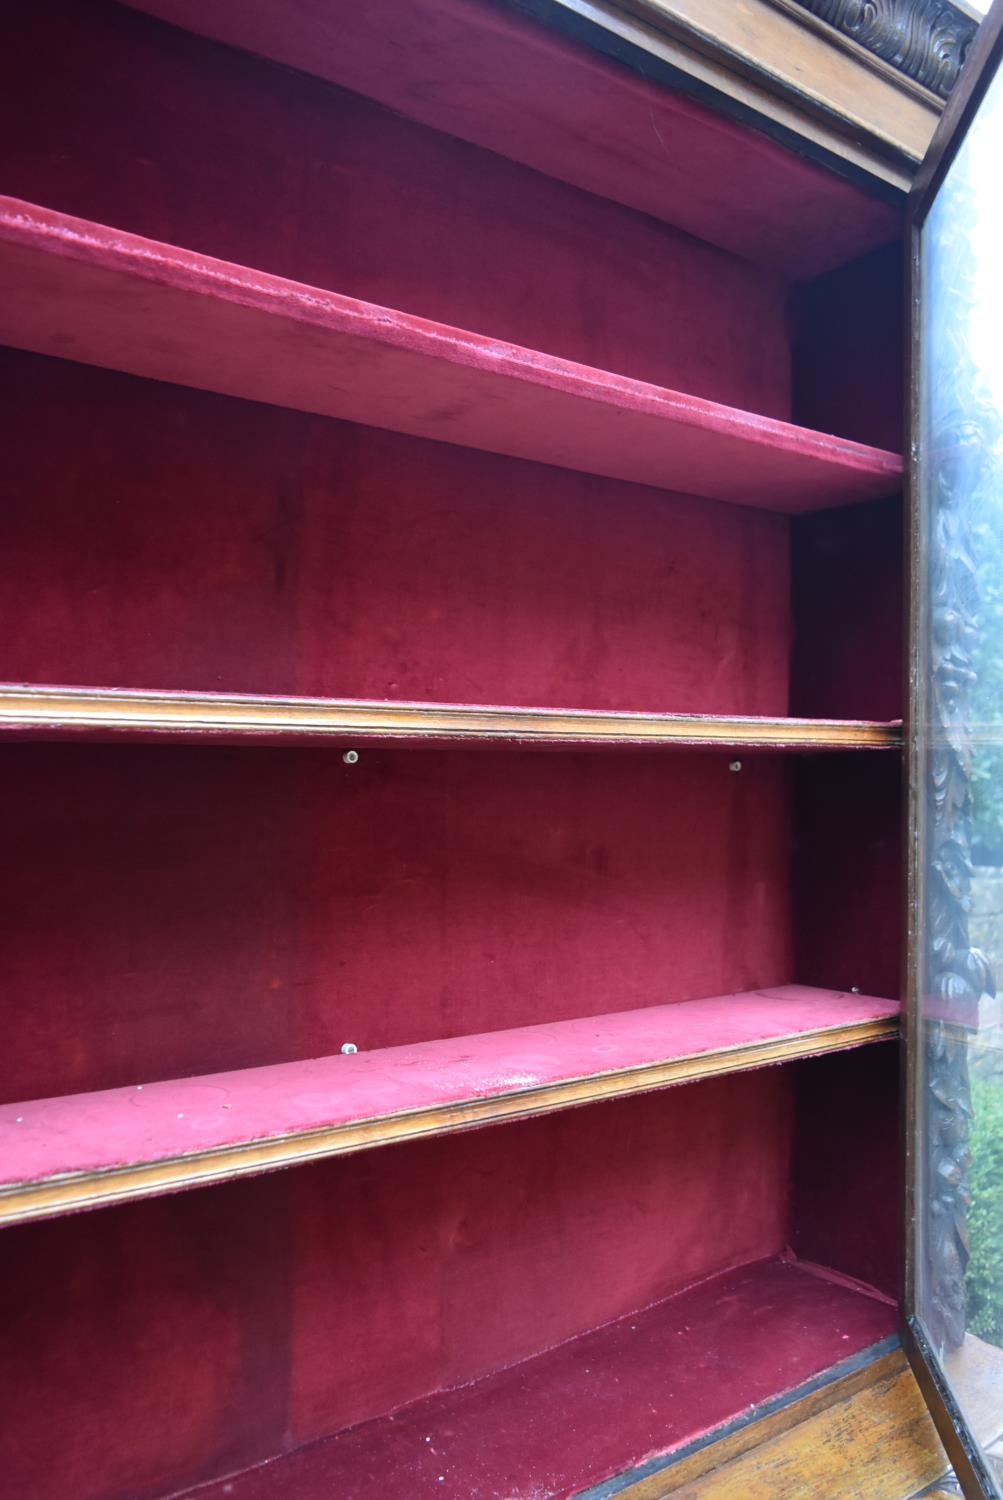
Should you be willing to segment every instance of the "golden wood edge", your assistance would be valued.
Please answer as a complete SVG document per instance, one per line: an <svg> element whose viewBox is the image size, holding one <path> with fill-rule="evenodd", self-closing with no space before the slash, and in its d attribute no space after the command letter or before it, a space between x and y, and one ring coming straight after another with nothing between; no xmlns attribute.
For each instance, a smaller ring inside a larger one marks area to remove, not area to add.
<svg viewBox="0 0 1003 1500"><path fill-rule="evenodd" d="M538 1088L411 1111L398 1115L324 1128L303 1134L269 1138L139 1165L111 1168L0 1188L0 1224L10 1224L208 1184L400 1142L447 1134L483 1125L522 1118L716 1076L852 1048L899 1036L898 1017L887 1017L654 1064L625 1071L588 1076Z"/></svg>
<svg viewBox="0 0 1003 1500"><path fill-rule="evenodd" d="M645 715L571 711L470 709L443 705L396 705L363 702L255 701L216 696L0 689L0 728L26 732L60 733L68 730L134 733L403 738L415 740L508 740L594 744L661 744L825 748L896 749L902 745L901 728L890 723L861 724L836 720L796 721L781 719L750 720L735 716Z"/></svg>
<svg viewBox="0 0 1003 1500"><path fill-rule="evenodd" d="M701 49L780 87L795 88L804 106L815 104L858 138L869 134L889 154L919 162L945 105L938 96L793 0L747 0L744 9L736 9L732 0L614 0L619 5L655 26L666 25L682 40L692 39Z"/></svg>

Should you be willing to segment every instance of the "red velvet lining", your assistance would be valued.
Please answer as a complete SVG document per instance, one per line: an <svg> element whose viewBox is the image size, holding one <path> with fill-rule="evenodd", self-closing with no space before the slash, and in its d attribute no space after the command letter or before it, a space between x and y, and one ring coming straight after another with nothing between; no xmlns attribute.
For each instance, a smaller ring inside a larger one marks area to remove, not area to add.
<svg viewBox="0 0 1003 1500"><path fill-rule="evenodd" d="M0 1466L10 1500L142 1500L258 1461L442 1389L471 1381L659 1300L700 1276L776 1253L786 1241L791 1071L769 1069L517 1124L368 1153L255 1180L3 1232L0 1236L0 1379L7 1408L0 1438ZM702 1346L717 1372L749 1370L753 1394L768 1394L853 1347L823 1301L808 1338L802 1320L785 1344L769 1337L775 1304L767 1297L753 1325L762 1331L731 1349L714 1338L713 1319L689 1318L691 1347ZM665 1380L660 1425L685 1437L707 1377L686 1388ZM487 1452L514 1432L488 1409L477 1436ZM551 1453L571 1452L564 1423L548 1424ZM596 1368L595 1388L616 1400L612 1374ZM641 1457L629 1427L624 1433L624 1460ZM681 1403L670 1418L673 1389Z"/></svg>
<svg viewBox="0 0 1003 1500"><path fill-rule="evenodd" d="M10 421L5 451L10 490L0 521L5 580L0 600L0 678L17 681L683 712L785 714L790 636L786 519L482 454L6 351L0 357ZM52 441L53 412L59 412L59 443Z"/></svg>
<svg viewBox="0 0 1003 1500"><path fill-rule="evenodd" d="M893 237L901 220L897 211L791 152L646 79L633 68L613 65L589 49L572 45L508 7L471 0L372 0L362 7L349 0L218 0L208 9L197 0L134 0L138 7L233 44L326 77L419 119L614 200L623 201L755 260L784 266L798 276L817 274Z"/></svg>
<svg viewBox="0 0 1003 1500"><path fill-rule="evenodd" d="M348 1040L364 1050L783 983L790 978L785 764L773 757L748 757L741 775L730 774L726 754L636 755L365 751L355 767L322 750L20 745L1 752L8 795L2 957L4 993L32 998L8 1009L2 1067L2 1096L21 1099L333 1054Z"/></svg>
<svg viewBox="0 0 1003 1500"><path fill-rule="evenodd" d="M775 417L790 413L790 363L782 281L660 223L426 128L352 94L197 39L105 1L36 0L11 19L0 69L0 123L6 142L4 192L69 214L597 367ZM381 70L386 72L388 30L379 25ZM290 32L291 11L284 4L275 13L283 32ZM338 23L339 50L350 35L344 16ZM736 163L728 158L729 200ZM840 199L849 190L829 179Z"/></svg>
<svg viewBox="0 0 1003 1500"><path fill-rule="evenodd" d="M700 1436L894 1332L897 1314L887 1304L783 1262L769 1261L715 1278L664 1303L472 1386L417 1404L387 1421L364 1426L197 1493L206 1500L315 1500L334 1495L350 1500L499 1500L560 1500Z"/></svg>
<svg viewBox="0 0 1003 1500"><path fill-rule="evenodd" d="M431 1396L436 1403L240 1480L240 1496L407 1494L561 1495L732 1416L889 1331L886 1305L773 1260L786 1245L845 1274L890 1280L888 1151L873 1166L863 1122L885 1131L883 1074L852 1056L812 1095L789 1068L757 1072L0 1234L0 1470L12 1500L145 1500L227 1474ZM849 759L797 773L767 757L620 755L365 751L356 767L314 750L13 745L5 748L4 1099L74 1092L334 1054L345 1040L372 1049L779 984L797 978L894 994L895 765L871 773ZM0 677L38 682L714 713L788 712L789 524L782 518L5 350L9 498L1 514ZM892 232L895 215L800 161L475 0L345 10L345 79L462 133L473 109L478 140L596 189L619 180L624 209L309 78L213 46L111 4L36 0L7 31L0 102L11 146L5 188L34 202L475 332L776 417L790 412L785 283L635 211L650 208L793 270L839 258ZM844 634L814 698L799 673L798 699L840 713L855 656L880 649L865 630ZM274 9L298 62L311 62L310 0ZM432 14L440 66L463 88L426 91L430 53L411 45ZM566 1342L736 1266L645 1320ZM805 642L831 631L832 594L797 608ZM814 1185L806 1153L818 1132L827 1181ZM475 81L454 65L471 36L479 47ZM228 28L266 10L218 6ZM885 663L859 701L887 699ZM852 1228L862 1204L877 1227Z"/></svg>

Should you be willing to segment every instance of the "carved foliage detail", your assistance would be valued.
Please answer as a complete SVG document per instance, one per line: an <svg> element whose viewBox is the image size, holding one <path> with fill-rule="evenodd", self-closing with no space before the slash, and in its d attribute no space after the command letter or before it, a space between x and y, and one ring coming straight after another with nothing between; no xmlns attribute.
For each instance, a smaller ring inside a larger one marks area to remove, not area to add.
<svg viewBox="0 0 1003 1500"><path fill-rule="evenodd" d="M927 518L929 626L929 754L926 791L925 998L926 1135L925 1146L926 1229L923 1309L932 1339L942 1350L959 1346L966 1330L965 1273L969 1257L967 1232L970 1101L966 1031L977 1023L980 998L995 989L988 961L969 941L972 874L972 762L971 699L977 631L978 580L969 520L982 487L990 477L999 419L970 354L970 321L975 305L975 264L970 241L976 207L968 183L951 175L941 190L941 200L924 233L935 235L935 307L928 308L937 339L936 370L927 372L926 423L923 435L924 485Z"/></svg>
<svg viewBox="0 0 1003 1500"><path fill-rule="evenodd" d="M946 0L797 0L803 7L900 71L944 98L949 95L978 24Z"/></svg>

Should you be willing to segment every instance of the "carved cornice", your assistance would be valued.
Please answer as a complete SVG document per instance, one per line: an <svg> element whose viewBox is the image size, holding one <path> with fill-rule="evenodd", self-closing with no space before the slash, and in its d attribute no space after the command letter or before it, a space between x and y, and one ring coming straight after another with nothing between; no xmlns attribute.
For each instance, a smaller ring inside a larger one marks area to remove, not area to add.
<svg viewBox="0 0 1003 1500"><path fill-rule="evenodd" d="M797 4L891 66L944 99L948 97L978 26L977 20L949 0L796 0Z"/></svg>

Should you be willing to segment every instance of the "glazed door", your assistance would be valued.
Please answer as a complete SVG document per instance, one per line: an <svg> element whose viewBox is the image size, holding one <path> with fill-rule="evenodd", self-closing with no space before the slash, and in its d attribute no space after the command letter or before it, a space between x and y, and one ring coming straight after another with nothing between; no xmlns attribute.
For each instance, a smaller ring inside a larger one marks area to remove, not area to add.
<svg viewBox="0 0 1003 1500"><path fill-rule="evenodd" d="M911 1357L966 1497L1003 1495L1003 1016L993 974L1003 977L1003 67L1003 0L995 0L917 180L910 206L912 310L912 590L910 766L909 998L907 1032L907 1339Z"/></svg>

